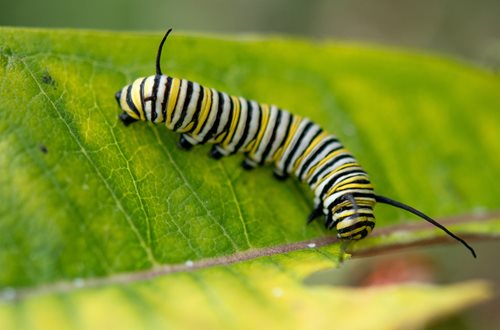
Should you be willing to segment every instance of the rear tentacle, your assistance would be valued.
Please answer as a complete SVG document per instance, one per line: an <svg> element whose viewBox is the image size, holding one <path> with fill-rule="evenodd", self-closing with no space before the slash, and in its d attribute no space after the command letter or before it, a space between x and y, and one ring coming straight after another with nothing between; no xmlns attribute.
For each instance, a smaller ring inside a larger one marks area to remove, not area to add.
<svg viewBox="0 0 500 330"><path fill-rule="evenodd" d="M420 211L410 206L398 201L394 200L390 198L378 195L375 195L375 200L378 202L390 205L407 211L414 214L427 221L435 226L439 228L450 236L463 244L472 254L475 258L477 257L474 249L464 240L453 233L444 226Z"/></svg>

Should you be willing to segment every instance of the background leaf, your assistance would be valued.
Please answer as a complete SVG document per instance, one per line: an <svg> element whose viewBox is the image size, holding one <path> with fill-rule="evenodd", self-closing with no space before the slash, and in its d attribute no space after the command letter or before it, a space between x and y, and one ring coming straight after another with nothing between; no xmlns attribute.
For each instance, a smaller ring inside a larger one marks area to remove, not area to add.
<svg viewBox="0 0 500 330"><path fill-rule="evenodd" d="M0 283L3 299L19 298L16 302L1 305L0 318L6 325L34 327L43 319L56 325L106 326L107 319L120 320L120 324L141 325L168 323L195 327L207 322L214 327L273 322L277 325L306 326L309 319L325 324L339 318L328 308L353 296L353 307L358 303L356 290L305 288L301 282L306 273L335 265L338 259L337 244L301 252L309 242L323 242L333 236L318 224L304 226L313 201L308 189L292 180L281 184L271 179L269 167L248 173L240 169L241 157L231 157L219 162L207 158L208 146L187 153L176 148L177 135L163 128L139 123L126 128L116 119L119 111L113 96L117 90L139 76L154 73L154 58L160 34L149 35L75 31L4 29L0 29L0 172L0 236ZM464 233L498 236L499 217L496 211L500 188L493 184L500 167L499 147L495 140L499 125L500 83L497 75L442 58L368 47L277 39L239 39L190 36L174 33L166 48L163 71L238 95L275 104L311 118L339 136L369 172L378 192L409 203L437 217L462 215L486 219L479 225L462 225L452 228ZM410 316L417 324L487 297L487 286L475 283L450 288L421 288L409 287L381 289L373 295L373 301L393 291L395 307L414 293L423 297L414 303L429 307ZM407 215L384 206L377 208L378 229L407 220ZM391 236L395 244L441 236L430 227L423 233ZM374 237L361 243L369 248L385 244L383 238ZM293 297L280 307L275 298L285 297L284 291ZM366 324L383 313L376 308ZM442 294L446 302L429 304ZM290 318L302 307L307 311ZM263 318L252 319L252 312Z"/></svg>

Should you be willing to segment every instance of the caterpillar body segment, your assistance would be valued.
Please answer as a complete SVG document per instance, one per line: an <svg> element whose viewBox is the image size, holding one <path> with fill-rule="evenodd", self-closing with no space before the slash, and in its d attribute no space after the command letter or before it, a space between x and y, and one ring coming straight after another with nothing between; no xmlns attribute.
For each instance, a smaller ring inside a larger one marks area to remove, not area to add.
<svg viewBox="0 0 500 330"><path fill-rule="evenodd" d="M126 123L136 120L148 121L166 126L170 129L181 134L178 144L186 150L197 144L210 143L214 144L216 158L240 152L244 153L246 157L242 164L247 170L263 164L274 164L276 174L280 176L292 175L309 184L321 206L326 228L337 228L344 239L361 239L371 232L375 224L373 213L375 198L368 176L353 157L342 145L336 137L322 130L320 126L306 118L294 115L274 105L261 104L255 101L229 95L187 80L174 78L163 74L140 78L117 93L116 97L120 106L124 111L121 116Z"/></svg>
<svg viewBox="0 0 500 330"><path fill-rule="evenodd" d="M156 60L156 73L150 76L139 78L116 93L115 98L123 111L118 118L126 125L136 121L147 121L165 126L172 131L180 133L179 146L189 151L194 145L209 143L213 145L209 155L216 160L241 151L245 156L242 166L246 169L251 169L257 166L268 164L274 165L274 176L282 180L291 175L308 185L314 193L314 208L307 220L308 223L323 214L325 228L336 230L338 238L342 240L358 240L367 236L375 226L374 206L378 202L398 207L418 216L439 228L447 234L460 242L476 257L475 251L466 242L433 219L410 206L386 197L375 194L374 189L367 174L352 154L347 151L337 137L325 131L317 124L307 118L295 115L274 105L263 104L255 101L230 95L185 79L176 78L162 73L160 66L162 48L171 29L163 37L158 50Z"/></svg>

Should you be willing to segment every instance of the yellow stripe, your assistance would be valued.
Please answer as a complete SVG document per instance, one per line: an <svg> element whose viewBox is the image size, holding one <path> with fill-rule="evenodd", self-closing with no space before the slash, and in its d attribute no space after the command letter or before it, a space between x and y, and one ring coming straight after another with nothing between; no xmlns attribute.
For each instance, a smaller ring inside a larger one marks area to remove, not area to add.
<svg viewBox="0 0 500 330"><path fill-rule="evenodd" d="M361 207L361 206L358 202L357 204L359 207L360 205L359 209L350 208L349 210L345 211L343 211L337 214L338 217L347 218L353 215L371 216L375 215L374 214L371 208L367 207ZM350 204L349 202L349 206L351 206Z"/></svg>
<svg viewBox="0 0 500 330"><path fill-rule="evenodd" d="M366 229L368 233L371 232L371 227L367 225L366 226L360 227L348 232L339 234L342 238L348 237L352 237L352 239L358 239L362 236L358 234L365 229ZM338 229L338 224L337 227ZM357 234L359 235L356 235ZM354 236L355 235L357 236Z"/></svg>
<svg viewBox="0 0 500 330"><path fill-rule="evenodd" d="M221 133L212 141L209 143L218 144L224 139L226 135L225 135L224 132Z"/></svg>
<svg viewBox="0 0 500 330"><path fill-rule="evenodd" d="M359 183L353 182L360 179L364 180L368 179L364 176L357 176L355 177L351 177L339 183L337 187L338 190L345 190L347 189L359 187L361 189L365 188L366 187L371 187L371 183Z"/></svg>
<svg viewBox="0 0 500 330"><path fill-rule="evenodd" d="M236 129L236 127L240 113L240 103L238 98L234 96L230 96L233 101L233 113L231 125L229 130L223 140L222 145L223 147L227 147L228 144L235 133Z"/></svg>
<svg viewBox="0 0 500 330"><path fill-rule="evenodd" d="M364 222L366 221L367 223L365 227L356 228L348 232L349 233L356 233L363 230L361 229L364 228L369 227L366 229L371 230L371 227L368 225L371 223L375 223L374 218L373 218L369 215L365 216L367 217L358 218L354 221L348 221L350 220L345 221L341 221L337 224L336 229L338 230L347 228L350 226L359 222ZM346 233L344 233L344 234L348 234Z"/></svg>
<svg viewBox="0 0 500 330"><path fill-rule="evenodd" d="M192 134L193 135L198 135L202 128L209 115L211 106L212 104L212 91L208 88L204 88L204 95L203 102L201 106L202 109L201 113L198 117L197 126Z"/></svg>
<svg viewBox="0 0 500 330"><path fill-rule="evenodd" d="M361 209L363 209L363 212L359 212L357 213L370 214L374 214L372 209L375 204L374 200L372 200L365 198L360 197L356 197L355 200L357 205ZM340 209L351 206L351 201L347 200L345 200L341 202L336 204L332 207L332 212L335 213ZM323 201L327 199L330 195L326 195L323 199ZM356 213L356 210L352 212ZM346 213L341 213L344 214Z"/></svg>
<svg viewBox="0 0 500 330"><path fill-rule="evenodd" d="M224 133L226 132L221 132L221 133L213 137L210 143L217 144L221 142L224 138L226 134ZM223 97L224 93L222 93L222 95L219 99L219 104L222 112L221 115L221 119L222 121L222 116L224 113L224 108L226 108L226 102L229 102Z"/></svg>
<svg viewBox="0 0 500 330"><path fill-rule="evenodd" d="M172 82L169 93L168 100L167 109L166 116L167 114L166 126L170 126L171 124L174 113L175 107L180 90L180 79L176 78L172 78Z"/></svg>
<svg viewBox="0 0 500 330"><path fill-rule="evenodd" d="M295 134L302 119L302 117L300 116L295 116L293 120L293 122L287 137L287 139L285 143L282 147L277 150L272 160L275 161L281 158L281 157L286 149L291 142Z"/></svg>
<svg viewBox="0 0 500 330"><path fill-rule="evenodd" d="M253 158L260 144L266 130L269 119L269 106L266 104L261 104L262 114L262 116L260 124L260 129L258 133L257 137L254 141L254 144L250 143L248 147L248 150L243 150L246 151L251 150L248 157Z"/></svg>
<svg viewBox="0 0 500 330"><path fill-rule="evenodd" d="M319 168L325 164L325 163L341 154L346 152L348 151L344 148L342 148L338 150L331 153L315 165L311 167L305 176L305 180L308 180L312 174L316 171L317 168Z"/></svg>
<svg viewBox="0 0 500 330"><path fill-rule="evenodd" d="M322 132L321 134L314 139L302 154L295 162L293 165L292 172L296 172L297 168L304 158L307 157L323 138L329 134L325 132Z"/></svg>
<svg viewBox="0 0 500 330"><path fill-rule="evenodd" d="M191 130L194 125L194 122L190 122L186 127L186 128L179 132L187 132Z"/></svg>
<svg viewBox="0 0 500 330"><path fill-rule="evenodd" d="M139 78L134 81L131 92L132 100L134 104L138 110L140 115L140 119L144 121L145 120L145 116L143 107L142 107L140 91L140 87L141 81L145 78Z"/></svg>
<svg viewBox="0 0 500 330"><path fill-rule="evenodd" d="M349 164L345 164L332 171L322 178L318 180L312 189L313 190L314 190L323 182L328 179L332 176L345 169L351 167L358 167L360 166L356 163L347 163Z"/></svg>
<svg viewBox="0 0 500 330"><path fill-rule="evenodd" d="M345 229L357 223L358 222L362 222L363 220L359 218L357 218L356 221L346 219L342 219L344 220L338 222L336 226L336 229L339 230ZM351 230L342 234L353 233L354 233L359 230L362 230L363 227L358 227L360 228L354 228Z"/></svg>
<svg viewBox="0 0 500 330"><path fill-rule="evenodd" d="M357 183L345 184L342 182L340 182L329 190L328 191L325 195L329 196L333 194L335 192L339 190L358 189L373 189L373 186L369 183L363 184Z"/></svg>

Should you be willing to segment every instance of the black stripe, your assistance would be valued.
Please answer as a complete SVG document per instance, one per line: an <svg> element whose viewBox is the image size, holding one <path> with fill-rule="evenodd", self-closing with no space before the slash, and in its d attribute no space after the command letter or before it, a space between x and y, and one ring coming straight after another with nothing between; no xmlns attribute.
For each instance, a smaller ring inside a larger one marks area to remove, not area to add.
<svg viewBox="0 0 500 330"><path fill-rule="evenodd" d="M300 146L302 141L306 136L307 134L314 124L310 121L306 126L306 128L302 131L293 148L287 159L287 161L284 168L286 173L287 171L288 173L288 168L290 165L294 166L296 162L304 153L307 149L307 147L322 131L321 127L308 142L306 146L302 152L295 157L295 154L298 150ZM295 163L291 164L292 160Z"/></svg>
<svg viewBox="0 0 500 330"><path fill-rule="evenodd" d="M247 145L248 145L253 141L255 140L256 145L252 146L252 150L257 150L262 140L258 141L259 140L257 140L261 132L261 130L265 130L262 134L262 139L264 138L265 131L268 125L264 126L262 124L264 114L262 108L262 107L259 103L255 103L257 104L257 111L259 115L259 119L256 119L257 124L257 128L254 134L249 140ZM268 118L270 113L269 112L269 107L268 110ZM247 105L251 106L250 101ZM254 107L249 107L251 108L253 112ZM252 158L251 161L255 162Z"/></svg>
<svg viewBox="0 0 500 330"><path fill-rule="evenodd" d="M306 156L306 160L302 166L299 172L298 179L302 180L306 170L308 167L323 150L333 143L339 142L338 141L338 140L332 137L330 137L325 140L322 142L324 143L308 156ZM337 149L342 147L340 145ZM333 149L332 152L334 151Z"/></svg>
<svg viewBox="0 0 500 330"><path fill-rule="evenodd" d="M268 126L264 127L262 127L262 123L264 114L261 106L259 103L255 102L257 105L257 106L259 117L257 120L257 123L258 125L253 137L249 140L249 142L255 139L257 139L262 129L266 130L264 129ZM263 139L265 132L265 131L264 130L262 137ZM255 108L251 107L252 111ZM269 115L269 110L268 112L268 117ZM257 140L256 143L258 142Z"/></svg>
<svg viewBox="0 0 500 330"><path fill-rule="evenodd" d="M145 97L144 92L144 88L145 82L147 78L145 78L141 81L140 86L140 97L142 110L144 114L145 119L147 122L147 115L145 111L144 100Z"/></svg>
<svg viewBox="0 0 500 330"><path fill-rule="evenodd" d="M350 226L337 230L337 232L341 234L343 233L347 233L359 228L368 226L369 227L373 228L374 227L374 223L371 221L360 221ZM352 219L362 217L366 217L366 215L356 214L354 214L347 218L344 219Z"/></svg>
<svg viewBox="0 0 500 330"><path fill-rule="evenodd" d="M204 90L205 92L205 87L204 87L200 85L199 96L197 102L196 108L192 118L191 121L194 124L188 132L189 133L193 132L195 130L198 123L198 117L201 110L202 102L205 96Z"/></svg>
<svg viewBox="0 0 500 330"><path fill-rule="evenodd" d="M335 157L326 163L322 165L321 169L307 182L311 186L315 184L316 182L328 168L329 167L339 161L346 158L353 158L352 163L351 161L352 164L356 164L356 162L351 154L350 154L346 152ZM339 149L343 148L342 145ZM332 170L336 170L334 169L329 169Z"/></svg>
<svg viewBox="0 0 500 330"><path fill-rule="evenodd" d="M234 132L227 132L229 133L233 133L231 137L230 141L228 141L227 145L229 146L232 142L236 134L237 128L238 130L239 123L242 118L241 113L242 115L242 107L241 102L239 97L238 96L237 101L239 104L239 113L238 118L236 124L234 128ZM247 112L247 117L248 115L248 110Z"/></svg>
<svg viewBox="0 0 500 330"><path fill-rule="evenodd" d="M343 202L347 201L348 203L343 206L339 207L336 207L335 212L338 218L346 218L350 216L348 215L340 217L342 216L338 215L343 212L353 210L358 213L365 214L370 214L371 217L371 213L369 213L365 210L372 211L372 207L367 206L357 205L357 210L356 208L348 198L344 198ZM359 200L359 198L361 197L357 196ZM350 196L353 198L355 197Z"/></svg>
<svg viewBox="0 0 500 330"><path fill-rule="evenodd" d="M348 183L345 184L370 184L370 181L367 179L360 179L352 181L351 181ZM345 191L343 190L358 189L366 189L368 188L361 187L359 188L348 188L340 189L340 188L335 192ZM344 183L340 183L341 185Z"/></svg>
<svg viewBox="0 0 500 330"><path fill-rule="evenodd" d="M294 115L290 113L288 113L289 115L289 121L287 125L286 131L284 135L283 139L276 150L278 150L283 147L286 142L288 139L293 121L294 121ZM287 150L283 150L283 152L282 156L285 154L283 153ZM285 110L277 109L280 111L284 111Z"/></svg>
<svg viewBox="0 0 500 330"><path fill-rule="evenodd" d="M336 210L335 214L336 220L333 220L333 215L330 208L327 216L328 220L327 222L330 229L336 226L341 222L347 219L352 219L362 217L370 218L371 220L364 221L371 223L372 229L375 225L375 219L373 213L366 212L356 212L352 204L341 208L341 209ZM344 216L340 216L340 212L346 211L351 210L356 213ZM369 211L373 211L373 207L364 207L358 210L364 209Z"/></svg>
<svg viewBox="0 0 500 330"><path fill-rule="evenodd" d="M128 86L127 91L126 100L127 104L132 111L136 114L138 118L140 118L140 114L132 99L131 95L132 89L132 84Z"/></svg>
<svg viewBox="0 0 500 330"><path fill-rule="evenodd" d="M178 130L182 125L185 118L186 117L188 108L192 97L193 91L193 83L190 81L188 81L187 89L186 91L186 95L181 113L178 120L174 125L174 131Z"/></svg>
<svg viewBox="0 0 500 330"><path fill-rule="evenodd" d="M354 239L353 235L354 236L362 235L358 238L355 239L358 240L362 239L368 235L368 230L366 228L362 230L358 232L357 232L352 235L346 237L342 237L341 239L346 240L352 240ZM373 230L373 227L372 228Z"/></svg>
<svg viewBox="0 0 500 330"><path fill-rule="evenodd" d="M216 139L220 138L218 137L224 134L226 137L228 133L229 135L229 131L233 116L234 116L234 103L232 97L228 96L228 97L230 104L228 120L225 125L223 129L215 138Z"/></svg>
<svg viewBox="0 0 500 330"><path fill-rule="evenodd" d="M241 137L234 149L233 153L235 153L242 147L248 136L250 126L252 119L253 111L254 113L253 108L250 101L246 100L245 100L247 104L247 117L245 121L245 126ZM259 118L260 119L262 115L261 110L259 105L258 107L258 111L260 115Z"/></svg>
<svg viewBox="0 0 500 330"><path fill-rule="evenodd" d="M287 169L289 165L293 158L293 157L299 146L301 141L307 133L313 124L312 122L308 122L296 140L294 145L293 145L291 150L284 162L284 172L287 173Z"/></svg>
<svg viewBox="0 0 500 330"><path fill-rule="evenodd" d="M348 200L346 196L347 195L351 195L354 197L352 198L357 198L374 199L374 193L372 192L368 193L356 192L344 192L346 193L342 194L330 203L330 204L325 206L325 208L330 209L331 209L334 205L339 204L346 200ZM370 190L368 189L363 189L366 190Z"/></svg>
<svg viewBox="0 0 500 330"><path fill-rule="evenodd" d="M263 153L262 152L262 157L260 163L261 165L265 163L265 161L269 154L272 148L272 146L274 142L277 130L278 129L281 122L282 110L277 109L277 114L273 129L271 135L270 139ZM271 112L270 113L270 118L271 116ZM271 107L270 110L271 111Z"/></svg>
<svg viewBox="0 0 500 330"><path fill-rule="evenodd" d="M161 109L163 117L165 122L167 121L166 106L169 98L172 80L172 78L171 77L167 77L166 85L163 97L163 100L161 104Z"/></svg>
<svg viewBox="0 0 500 330"><path fill-rule="evenodd" d="M331 165L338 161L338 160L346 158L346 157L350 155L346 152L341 154L337 156L331 160L323 164L317 172L308 181L308 185L312 186L312 185L316 183L316 182L328 168ZM331 150L331 153L335 152L343 148L344 148L341 144L336 148ZM355 163L355 161L353 158L353 163ZM328 155L324 156L328 158Z"/></svg>
<svg viewBox="0 0 500 330"><path fill-rule="evenodd" d="M212 90L208 89L210 90L211 98L211 102L210 107L207 114L206 119L202 124L202 126L199 131L199 133L200 135L209 121L210 115L210 113L211 113L214 100L214 96L215 94ZM213 126L209 129L211 130L213 127Z"/></svg>
<svg viewBox="0 0 500 330"><path fill-rule="evenodd" d="M171 116L172 120L171 124L172 124L174 119L177 106L178 103L180 98L182 84L183 80L180 80L178 93L176 98L175 103L172 109L172 114Z"/></svg>
<svg viewBox="0 0 500 330"><path fill-rule="evenodd" d="M154 122L157 117L156 106L156 104L158 89L161 76L161 75L156 74L158 75L155 75L153 87L152 92L152 98L151 103L152 101L151 112L151 121Z"/></svg>
<svg viewBox="0 0 500 330"><path fill-rule="evenodd" d="M217 91L218 99L217 113L216 116L215 120L212 126L205 136L202 141L202 143L204 143L211 139L217 132L218 127L222 116L224 101L222 93Z"/></svg>
<svg viewBox="0 0 500 330"><path fill-rule="evenodd" d="M320 194L319 193L319 198L323 198L323 197L331 188L336 182L339 178L352 174L357 174L357 173L361 174L365 174L365 172L358 168L357 169L353 169L345 172L342 172L334 174L330 179L329 177L329 182L324 186Z"/></svg>

